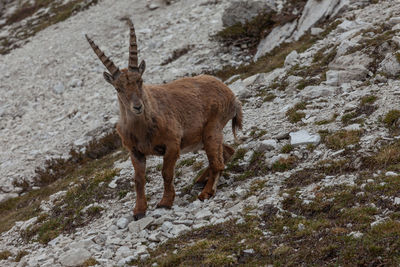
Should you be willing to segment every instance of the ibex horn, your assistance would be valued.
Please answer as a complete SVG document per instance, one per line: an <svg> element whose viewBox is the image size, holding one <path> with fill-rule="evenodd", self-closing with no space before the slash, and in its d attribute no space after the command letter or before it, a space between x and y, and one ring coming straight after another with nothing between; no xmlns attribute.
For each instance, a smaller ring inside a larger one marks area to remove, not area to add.
<svg viewBox="0 0 400 267"><path fill-rule="evenodd" d="M115 65L101 50L85 33L85 36L93 50L98 57L102 62L113 77L116 78L120 73L120 71Z"/></svg>
<svg viewBox="0 0 400 267"><path fill-rule="evenodd" d="M138 60L137 41L134 26L131 20L132 19L126 18L126 20L130 28L130 34L129 53L129 61L128 70L130 71L134 71L138 72L139 71L138 64Z"/></svg>

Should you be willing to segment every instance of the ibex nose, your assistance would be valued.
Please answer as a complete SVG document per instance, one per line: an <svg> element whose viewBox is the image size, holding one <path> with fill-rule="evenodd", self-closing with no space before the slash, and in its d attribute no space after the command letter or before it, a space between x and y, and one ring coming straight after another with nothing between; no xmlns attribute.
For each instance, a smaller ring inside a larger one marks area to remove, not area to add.
<svg viewBox="0 0 400 267"><path fill-rule="evenodd" d="M140 105L136 107L135 106L133 107L139 114L141 111L143 106L141 105Z"/></svg>

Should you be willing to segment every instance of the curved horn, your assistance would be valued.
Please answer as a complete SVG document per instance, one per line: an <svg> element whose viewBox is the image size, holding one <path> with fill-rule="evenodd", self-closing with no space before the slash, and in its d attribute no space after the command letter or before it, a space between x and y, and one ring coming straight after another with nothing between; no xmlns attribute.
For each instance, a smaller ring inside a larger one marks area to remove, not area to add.
<svg viewBox="0 0 400 267"><path fill-rule="evenodd" d="M120 71L115 65L100 49L85 33L85 36L93 50L98 57L102 62L113 77L114 78L116 78L120 73Z"/></svg>
<svg viewBox="0 0 400 267"><path fill-rule="evenodd" d="M128 70L130 71L134 71L138 72L139 71L138 64L138 60L137 41L134 26L131 20L132 19L127 18L126 20L130 28L130 33L129 52L129 61Z"/></svg>

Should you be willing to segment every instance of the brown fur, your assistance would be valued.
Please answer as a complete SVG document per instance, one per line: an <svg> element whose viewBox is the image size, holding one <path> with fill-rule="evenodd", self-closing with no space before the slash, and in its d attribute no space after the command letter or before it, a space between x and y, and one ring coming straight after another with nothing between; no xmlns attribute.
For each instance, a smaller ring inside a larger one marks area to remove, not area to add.
<svg viewBox="0 0 400 267"><path fill-rule="evenodd" d="M132 163L135 169L136 205L134 209L135 218L139 219L145 214L147 207L144 187L145 181L146 155L158 155L164 157L162 173L164 181L164 193L158 207L171 208L175 197L173 182L175 164L181 153L201 149L205 149L209 162L209 167L200 178L199 182L207 182L199 197L200 200L208 199L215 194L217 182L226 162L230 159L234 152L233 148L223 143L223 127L232 119L232 130L236 139L236 129L242 128L242 111L240 103L230 89L223 83L214 77L206 75L181 79L162 85L143 85L142 76L146 64L142 61L136 72L126 69L119 71L115 77L105 73L105 79L117 89L120 109L120 119L117 126L117 130L125 147L130 151Z"/></svg>

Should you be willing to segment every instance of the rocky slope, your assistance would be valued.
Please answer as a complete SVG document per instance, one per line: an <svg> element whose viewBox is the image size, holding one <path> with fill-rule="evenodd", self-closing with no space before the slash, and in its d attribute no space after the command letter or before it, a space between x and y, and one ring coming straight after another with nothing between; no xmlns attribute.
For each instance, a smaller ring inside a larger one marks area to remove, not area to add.
<svg viewBox="0 0 400 267"><path fill-rule="evenodd" d="M400 199L399 191L398 118L400 63L398 53L400 43L400 4L390 1L375 3L338 1L341 11L325 6L339 18L314 26L302 39L292 32L282 35L282 28L271 32L261 44L289 36L287 43L260 60L272 61L282 48L290 50L281 67L251 75L253 63L247 63L248 73L239 73L227 82L243 102L245 118L242 142L234 159L221 179L216 196L204 203L194 199L201 189L192 185L193 178L207 162L203 153L183 156L177 167L175 184L177 196L172 210L154 209L162 194L162 180L160 176L160 157L149 160L146 189L149 203L147 218L132 222L133 193L124 191L130 184L133 172L130 162L121 150L112 155L112 165L94 175L97 187L108 193L118 189L119 196L93 201L78 212L90 217L89 210L97 210L97 214L89 224L67 230L49 226L60 213L60 209L69 209L70 195L78 197L87 182L79 174L67 188L42 201L35 217L17 223L1 236L0 251L10 251L0 263L9 266L74 266L78 265L123 266L130 263L157 266L165 255L156 255L157 248L168 240L194 230L221 223L246 224L250 215L254 221L265 217L267 207L272 207L274 219L288 218L281 232L275 231L267 219L256 227L261 229L260 239L276 240L271 257L265 256L250 244L243 245L238 256L233 252L226 257L225 264L239 264L241 254L261 256L265 263L277 264L275 260L301 250L285 239L299 234L314 236L319 243L324 238L315 233L331 231L347 239L365 241L383 222L392 223L385 232L397 237ZM133 18L138 32L140 54L148 64L145 81L164 82L188 74L217 69L226 64L238 65L238 55L234 53L223 54L218 43L209 39L210 34L222 29L221 17L230 1L181 1L150 11L144 1L105 1L41 32L26 45L1 58L8 65L2 64L1 113L1 161L3 192L17 192L10 184L11 180L31 175L35 167L47 157L63 154L71 145L80 146L115 123L118 113L114 92L104 84L101 73L103 69L82 37L82 32L88 32L120 66L126 64L127 30L120 18L127 15ZM160 66L175 50L193 44L189 53L167 65ZM325 251L323 265L338 262L339 247ZM390 255L379 252L383 265L395 265L400 256L395 252ZM351 191L344 202L353 204L347 206L337 200L337 192L343 193ZM309 0L303 12L314 6L328 2ZM277 1L270 6L279 11L286 3ZM184 248L177 246L168 251L179 256ZM43 236L48 229L58 231L56 235ZM334 216L320 217L336 207ZM373 258L376 252L371 249L366 254ZM226 130L227 141L232 140L231 133ZM400 245L394 241L386 250ZM322 228L311 223L321 220ZM297 26L303 21L300 16L295 22ZM26 254L15 261L22 250ZM363 217L363 222L349 218Z"/></svg>

